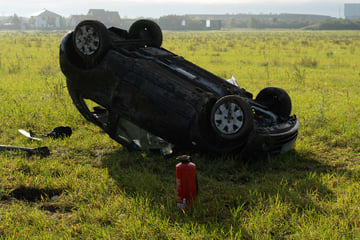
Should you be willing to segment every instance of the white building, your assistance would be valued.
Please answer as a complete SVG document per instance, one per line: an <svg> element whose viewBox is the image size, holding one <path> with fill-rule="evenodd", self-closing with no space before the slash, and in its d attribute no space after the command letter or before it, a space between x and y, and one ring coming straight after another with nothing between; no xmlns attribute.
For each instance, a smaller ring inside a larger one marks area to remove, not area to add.
<svg viewBox="0 0 360 240"><path fill-rule="evenodd" d="M61 24L62 16L52 12L45 9L43 10L33 14L32 15L30 19L30 25L36 29L45 29L60 28L61 26Z"/></svg>
<svg viewBox="0 0 360 240"><path fill-rule="evenodd" d="M358 3L345 3L344 6L344 14L346 19L360 19L360 4Z"/></svg>

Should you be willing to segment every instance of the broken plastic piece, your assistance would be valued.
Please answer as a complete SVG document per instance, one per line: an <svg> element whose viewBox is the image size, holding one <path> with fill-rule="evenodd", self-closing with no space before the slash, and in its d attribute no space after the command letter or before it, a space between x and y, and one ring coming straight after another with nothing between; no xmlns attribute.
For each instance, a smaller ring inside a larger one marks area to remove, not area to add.
<svg viewBox="0 0 360 240"><path fill-rule="evenodd" d="M41 138L51 138L55 139L59 138L70 137L72 134L72 130L70 127L64 126L60 126L55 128L48 134L43 134L39 135L35 133L31 130L27 131L23 129L19 129L18 131L25 136L33 140L40 141L43 139Z"/></svg>
<svg viewBox="0 0 360 240"><path fill-rule="evenodd" d="M42 140L41 138L34 137L34 133L30 130L29 132L23 129L18 129L19 132L25 136L33 140L39 141L43 141Z"/></svg>
<svg viewBox="0 0 360 240"><path fill-rule="evenodd" d="M72 135L72 129L70 127L66 126L60 126L55 128L48 134L44 136L48 137L53 138L53 139L69 137Z"/></svg>
<svg viewBox="0 0 360 240"><path fill-rule="evenodd" d="M235 86L240 87L234 76L231 76L233 77L227 80L227 81Z"/></svg>

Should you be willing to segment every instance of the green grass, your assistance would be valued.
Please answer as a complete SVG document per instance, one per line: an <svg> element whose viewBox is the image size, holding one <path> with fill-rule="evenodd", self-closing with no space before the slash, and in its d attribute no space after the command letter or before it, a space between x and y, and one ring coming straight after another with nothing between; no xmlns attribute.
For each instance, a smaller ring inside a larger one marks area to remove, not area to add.
<svg viewBox="0 0 360 240"><path fill-rule="evenodd" d="M360 68L360 32L262 31L231 31L226 32L164 32L164 47L226 79L234 75L242 87L255 94L266 86L278 86L288 91L293 101L293 112L300 120L299 136L296 148L287 154L269 157L247 163L240 162L234 157L216 158L194 155L193 159L196 164L200 190L197 204L194 209L183 212L176 209L175 157L169 158L138 152L128 152L112 140L97 127L85 120L75 108L67 92L65 80L58 66L58 46L65 33L13 32L0 32L1 47L0 52L0 138L2 144L35 147L46 145L51 148L51 155L43 159L37 156L29 157L20 153L0 153L0 239L68 239L72 238L87 239L100 238L111 239L360 239L360 163L359 121L360 109ZM48 140L42 143L30 142L17 132L18 128L30 129L43 134L59 125L70 125L74 131L71 138L63 140Z"/></svg>

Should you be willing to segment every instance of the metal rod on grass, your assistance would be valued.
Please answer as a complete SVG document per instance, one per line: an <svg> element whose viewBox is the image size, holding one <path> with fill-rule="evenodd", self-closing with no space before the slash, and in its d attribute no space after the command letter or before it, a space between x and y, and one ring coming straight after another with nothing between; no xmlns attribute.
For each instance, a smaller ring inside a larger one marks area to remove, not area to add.
<svg viewBox="0 0 360 240"><path fill-rule="evenodd" d="M30 148L24 147L12 146L4 145L0 145L0 151L22 151L27 153L30 155L32 155L37 154L42 156L46 156L50 155L50 151L49 151L48 147L46 147Z"/></svg>

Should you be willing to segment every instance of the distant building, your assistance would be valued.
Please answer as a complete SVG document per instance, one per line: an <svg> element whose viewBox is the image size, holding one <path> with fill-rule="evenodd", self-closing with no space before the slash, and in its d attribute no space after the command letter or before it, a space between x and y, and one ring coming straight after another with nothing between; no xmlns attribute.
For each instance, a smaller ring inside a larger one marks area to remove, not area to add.
<svg viewBox="0 0 360 240"><path fill-rule="evenodd" d="M32 28L39 29L54 29L61 28L63 19L63 17L53 12L52 12L45 9L33 14L30 18L29 23Z"/></svg>
<svg viewBox="0 0 360 240"><path fill-rule="evenodd" d="M121 22L119 13L115 11L106 11L103 9L90 9L87 15L74 15L70 16L69 23L69 27L74 27L82 21L85 20L97 20L101 22L107 26L116 26L116 27L120 26Z"/></svg>
<svg viewBox="0 0 360 240"><path fill-rule="evenodd" d="M160 17L159 22L160 27L164 30L220 30L222 27L222 21L217 19L216 20L210 19L203 19L191 17L190 15L181 16L173 15L167 15L169 16Z"/></svg>
<svg viewBox="0 0 360 240"><path fill-rule="evenodd" d="M111 26L119 26L121 22L120 21L120 16L118 12L114 11L106 11L103 9L91 9L88 11L87 18L89 19L98 20L102 22L106 25Z"/></svg>
<svg viewBox="0 0 360 240"><path fill-rule="evenodd" d="M220 30L222 27L222 21L220 20L212 20L208 19L207 21L206 19L206 29L211 30Z"/></svg>
<svg viewBox="0 0 360 240"><path fill-rule="evenodd" d="M88 19L87 16L88 15L72 15L69 17L69 21L68 23L69 27L73 28L82 21Z"/></svg>
<svg viewBox="0 0 360 240"><path fill-rule="evenodd" d="M360 19L360 3L348 3L344 4L344 13L345 19Z"/></svg>

